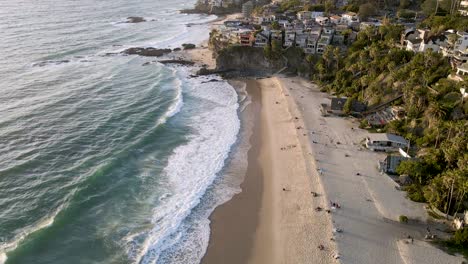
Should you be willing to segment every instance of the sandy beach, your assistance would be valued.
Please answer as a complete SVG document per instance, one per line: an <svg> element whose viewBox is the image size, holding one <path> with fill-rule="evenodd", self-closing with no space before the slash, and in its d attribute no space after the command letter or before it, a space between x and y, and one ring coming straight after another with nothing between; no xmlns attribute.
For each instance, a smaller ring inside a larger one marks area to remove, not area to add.
<svg viewBox="0 0 468 264"><path fill-rule="evenodd" d="M211 239L203 263L308 263L312 260L316 263L334 263L332 256L336 251L332 239L331 216L324 211L314 211L316 207L326 208L328 202L319 183L317 171L313 165L306 162L307 154L307 145L301 142L304 137L299 127L303 126L301 120L291 113L287 97L276 77L258 80L247 80L247 90L252 97L252 107L257 115L253 133L250 139L252 147L249 152L249 161L247 173L241 192L228 202L217 208L211 217ZM313 197L311 192L317 192L319 197ZM319 250L318 245L324 245L324 250Z"/></svg>

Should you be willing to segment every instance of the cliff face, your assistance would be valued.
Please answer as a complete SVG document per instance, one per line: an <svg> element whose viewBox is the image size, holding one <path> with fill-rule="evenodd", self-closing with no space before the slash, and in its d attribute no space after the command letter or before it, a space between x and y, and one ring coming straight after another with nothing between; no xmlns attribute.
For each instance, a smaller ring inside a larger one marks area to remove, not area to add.
<svg viewBox="0 0 468 264"><path fill-rule="evenodd" d="M218 52L216 60L217 66L217 70L233 70L243 72L265 73L274 72L280 69L286 64L281 60L276 60L272 61L267 59L264 55L262 48L258 48L242 46L233 46L221 50Z"/></svg>

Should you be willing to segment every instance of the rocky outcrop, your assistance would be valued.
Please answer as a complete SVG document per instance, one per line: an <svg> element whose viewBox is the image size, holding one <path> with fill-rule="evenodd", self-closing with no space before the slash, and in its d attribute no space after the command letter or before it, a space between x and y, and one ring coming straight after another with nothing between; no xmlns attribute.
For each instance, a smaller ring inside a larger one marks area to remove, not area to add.
<svg viewBox="0 0 468 264"><path fill-rule="evenodd" d="M142 17L128 17L126 22L124 23L137 23L146 22L146 20Z"/></svg>
<svg viewBox="0 0 468 264"><path fill-rule="evenodd" d="M159 57L169 53L173 51L170 49L165 49L149 48L133 47L135 48L130 48L123 51L122 53L128 55L137 55L151 57Z"/></svg>
<svg viewBox="0 0 468 264"><path fill-rule="evenodd" d="M163 64L177 64L187 66L193 66L195 63L192 61L185 60L181 59L172 59L170 60L160 60L159 62Z"/></svg>

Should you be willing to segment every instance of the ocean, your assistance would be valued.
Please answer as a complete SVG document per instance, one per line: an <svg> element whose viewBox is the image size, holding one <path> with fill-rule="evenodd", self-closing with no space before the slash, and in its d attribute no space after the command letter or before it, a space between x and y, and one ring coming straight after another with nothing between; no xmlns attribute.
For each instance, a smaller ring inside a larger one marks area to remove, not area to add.
<svg viewBox="0 0 468 264"><path fill-rule="evenodd" d="M242 147L238 137L241 130L239 115L245 97L239 96L232 86L217 76L190 77L194 69L181 66L165 66L148 57L109 55L131 47L177 48L183 43L199 43L208 37L209 24L216 16L179 14L178 10L192 7L195 0L0 0L0 33L0 153L0 263L16 264L57 263L199 263L207 248L209 237L209 216L215 207L239 192L239 174L247 158L234 150ZM142 16L148 21L134 24L123 23L130 16ZM229 164L241 167L233 169Z"/></svg>

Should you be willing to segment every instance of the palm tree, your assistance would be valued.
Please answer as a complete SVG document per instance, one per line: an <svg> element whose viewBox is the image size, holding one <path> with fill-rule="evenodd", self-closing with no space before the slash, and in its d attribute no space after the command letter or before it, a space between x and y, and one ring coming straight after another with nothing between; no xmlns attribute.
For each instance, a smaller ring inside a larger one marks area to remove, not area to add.
<svg viewBox="0 0 468 264"><path fill-rule="evenodd" d="M447 113L446 109L444 108L442 104L436 101L431 101L427 109L427 113L430 118L431 121L436 122L436 121L444 119Z"/></svg>

